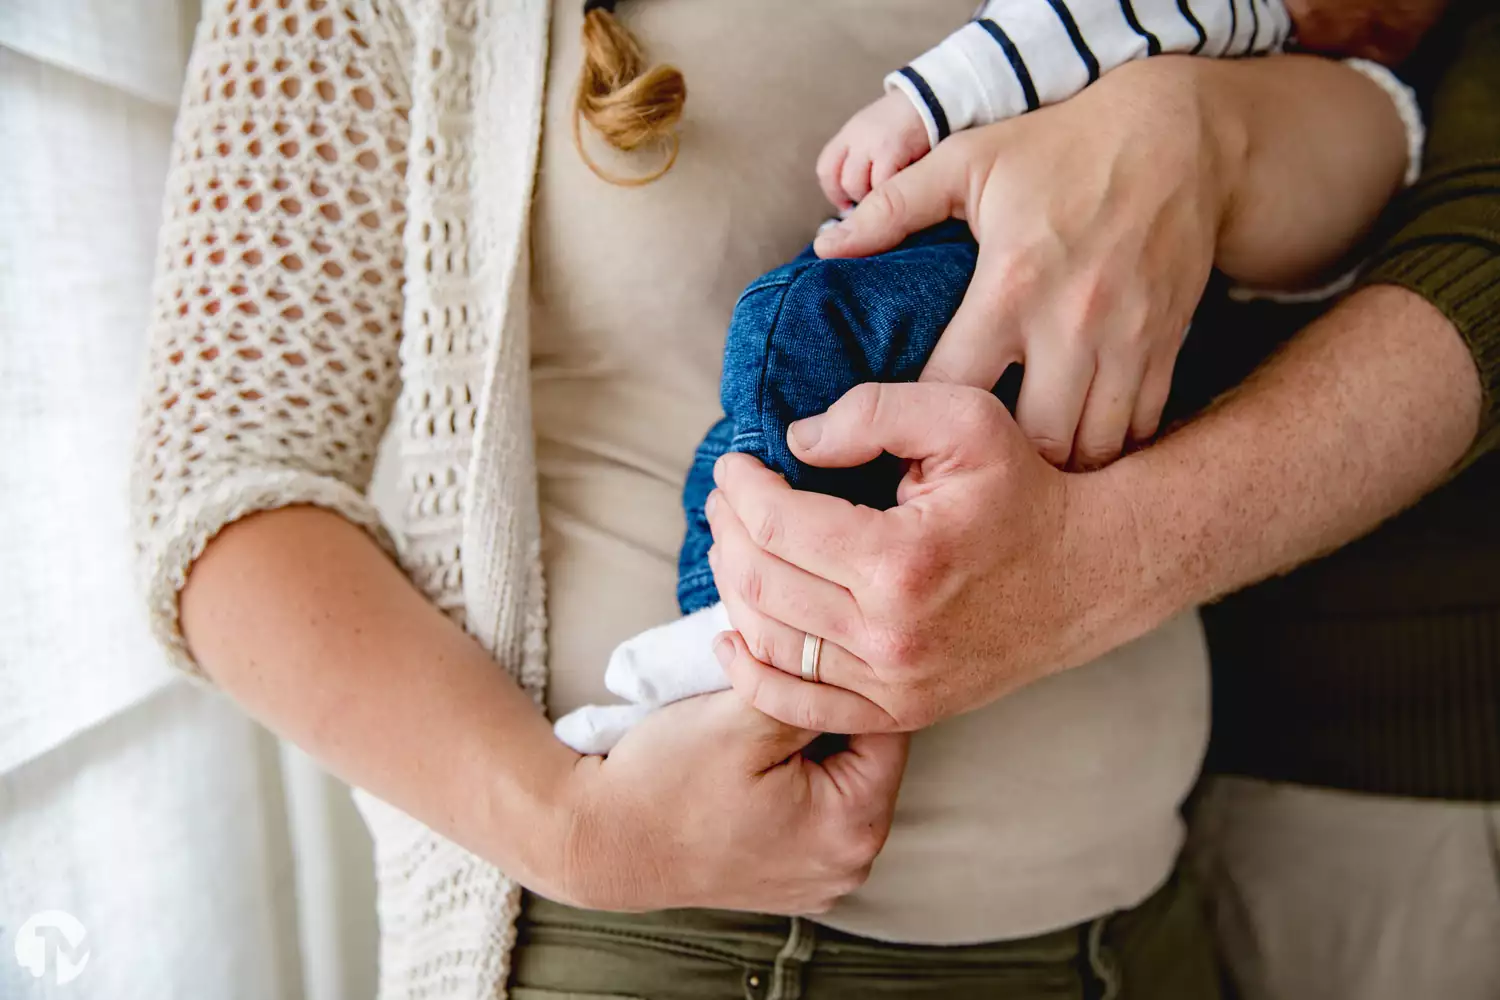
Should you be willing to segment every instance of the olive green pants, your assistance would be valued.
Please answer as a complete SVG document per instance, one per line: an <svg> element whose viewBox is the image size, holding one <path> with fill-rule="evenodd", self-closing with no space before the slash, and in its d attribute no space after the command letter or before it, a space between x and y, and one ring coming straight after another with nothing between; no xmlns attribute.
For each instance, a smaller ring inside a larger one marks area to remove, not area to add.
<svg viewBox="0 0 1500 1000"><path fill-rule="evenodd" d="M1218 1000L1218 975L1199 895L1189 880L1178 874L1136 909L1029 939L968 946L936 947L892 944L838 932L809 920L705 910L681 910L642 914L617 914L578 910L528 895L519 929L510 987L513 1000L890 1000L894 998L938 998L962 1000Z"/></svg>

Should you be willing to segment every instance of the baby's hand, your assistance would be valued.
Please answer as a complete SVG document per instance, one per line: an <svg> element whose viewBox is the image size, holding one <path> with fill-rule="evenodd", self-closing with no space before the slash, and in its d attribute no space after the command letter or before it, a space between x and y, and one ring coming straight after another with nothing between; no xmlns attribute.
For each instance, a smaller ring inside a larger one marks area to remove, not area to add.
<svg viewBox="0 0 1500 1000"><path fill-rule="evenodd" d="M817 173L824 193L836 208L844 210L863 199L871 190L926 154L930 148L926 127L911 100L899 91L892 90L854 115L824 148L817 162Z"/></svg>

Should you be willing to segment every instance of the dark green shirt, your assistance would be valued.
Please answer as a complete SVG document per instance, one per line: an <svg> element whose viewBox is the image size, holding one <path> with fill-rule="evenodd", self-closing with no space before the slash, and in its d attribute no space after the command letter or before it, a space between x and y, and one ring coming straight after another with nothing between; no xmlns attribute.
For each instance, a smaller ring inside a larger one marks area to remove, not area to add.
<svg viewBox="0 0 1500 1000"><path fill-rule="evenodd" d="M1476 16L1455 15L1427 58L1447 67L1429 95L1428 137L1422 178L1390 211L1391 223L1362 284L1395 284L1421 295L1448 316L1473 353L1484 391L1480 430L1455 478L1414 507L1356 543L1287 575L1234 595L1206 612L1216 682L1212 766L1220 771L1375 793L1500 802L1500 194L1500 12ZM1212 370L1203 385L1238 377L1271 347L1264 338L1238 358L1188 359L1189 377ZM1268 328L1267 313L1223 305L1215 316L1243 331ZM1309 317L1283 311L1283 330ZM1200 356L1224 346L1221 329Z"/></svg>

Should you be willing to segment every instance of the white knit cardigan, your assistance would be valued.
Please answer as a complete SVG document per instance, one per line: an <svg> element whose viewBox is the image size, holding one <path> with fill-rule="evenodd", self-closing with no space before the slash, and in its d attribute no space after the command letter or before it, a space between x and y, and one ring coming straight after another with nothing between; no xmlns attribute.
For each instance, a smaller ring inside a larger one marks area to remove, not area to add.
<svg viewBox="0 0 1500 1000"><path fill-rule="evenodd" d="M182 667L196 674L179 632L178 594L191 564L218 530L248 513L293 504L315 504L341 513L387 545L428 597L455 617L538 699L545 683L544 626L528 370L526 238L540 127L550 6L545 0L210 0L197 36L174 140L159 256L147 381L133 481L134 530L154 629ZM519 903L519 887L502 873L389 806L360 796L376 844L381 932L381 998L488 998L503 996ZM381 519L367 495L375 455L386 435L400 502Z"/></svg>

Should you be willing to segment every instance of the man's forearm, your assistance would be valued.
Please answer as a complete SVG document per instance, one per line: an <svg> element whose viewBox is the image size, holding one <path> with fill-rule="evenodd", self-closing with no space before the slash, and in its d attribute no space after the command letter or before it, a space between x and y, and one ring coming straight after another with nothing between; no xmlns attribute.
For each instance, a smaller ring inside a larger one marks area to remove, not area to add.
<svg viewBox="0 0 1500 1000"><path fill-rule="evenodd" d="M1105 471L1134 510L1146 583L1147 618L1160 618L1292 568L1363 535L1437 486L1469 447L1478 426L1482 392L1471 353L1448 320L1424 299L1399 287L1377 286L1360 290L1307 329L1245 383L1189 424Z"/></svg>

